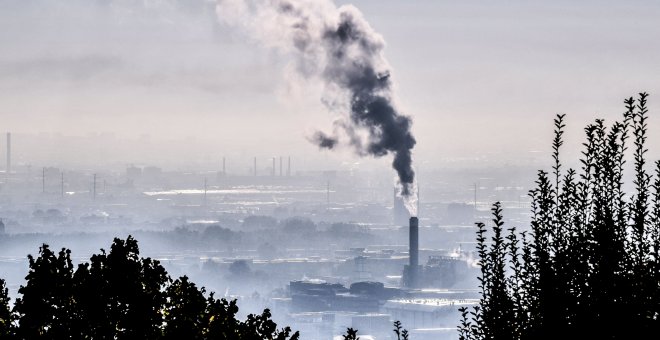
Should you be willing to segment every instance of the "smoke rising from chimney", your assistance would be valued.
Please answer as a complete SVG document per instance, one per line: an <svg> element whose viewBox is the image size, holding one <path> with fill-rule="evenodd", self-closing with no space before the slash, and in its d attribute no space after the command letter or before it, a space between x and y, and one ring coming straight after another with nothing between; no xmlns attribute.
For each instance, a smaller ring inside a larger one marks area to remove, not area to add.
<svg viewBox="0 0 660 340"><path fill-rule="evenodd" d="M331 133L318 131L308 138L311 142L324 149L333 149L342 144L348 145L360 156L382 157L391 154L393 158L392 166L397 173L400 193L412 215L416 215L415 176L412 166L412 150L416 142L411 131L412 119L402 114L395 105L390 67L383 55L385 42L381 35L375 32L356 7L350 5L336 6L331 0L218 0L217 12L221 21L231 25L241 27L262 44L294 57L294 69L306 79L319 79L324 85L324 103L330 111L339 113Z"/></svg>

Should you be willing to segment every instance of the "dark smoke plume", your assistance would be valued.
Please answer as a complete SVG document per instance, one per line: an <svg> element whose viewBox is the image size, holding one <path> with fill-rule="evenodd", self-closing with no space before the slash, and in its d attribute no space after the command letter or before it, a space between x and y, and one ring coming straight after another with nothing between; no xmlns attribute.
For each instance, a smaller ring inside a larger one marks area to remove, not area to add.
<svg viewBox="0 0 660 340"><path fill-rule="evenodd" d="M321 148L332 149L337 145L339 141L334 137L328 135L320 131L318 131L314 133L314 134L310 139L311 142L317 145Z"/></svg>
<svg viewBox="0 0 660 340"><path fill-rule="evenodd" d="M390 68L383 55L385 44L383 38L371 28L358 9L350 5L336 7L331 0L219 0L218 5L218 15L222 21L245 28L254 37L269 47L277 48L294 56L296 71L308 79L320 79L324 84L327 97L325 102L332 111L345 113L336 121L332 134L317 132L308 139L321 148L333 149L341 142L351 146L358 155L379 157L392 154L394 159L392 165L397 173L403 196L411 213L415 216L415 174L412 167L412 150L416 142L411 132L411 118L400 113L394 102Z"/></svg>

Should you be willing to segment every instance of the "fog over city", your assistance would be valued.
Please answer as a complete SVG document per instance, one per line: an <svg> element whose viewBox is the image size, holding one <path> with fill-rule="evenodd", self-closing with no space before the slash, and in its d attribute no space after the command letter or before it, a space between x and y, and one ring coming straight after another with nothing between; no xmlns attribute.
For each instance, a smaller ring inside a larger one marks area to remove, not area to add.
<svg viewBox="0 0 660 340"><path fill-rule="evenodd" d="M491 207L500 201L506 225L529 231L538 207L531 191L538 185L537 170L553 171L553 138L557 138L556 115L561 113L562 171L583 166L585 126L602 117L607 127L626 116L625 98L648 91L651 110L645 142L650 165L660 157L660 121L652 114L660 91L660 5L652 1L560 1L228 0L0 0L0 279L4 279L13 304L31 269L27 254L37 257L44 242L55 252L69 248L74 265L89 262L91 255L110 250L114 238L135 237L142 256L159 260L173 280L184 275L218 297L237 300L240 320L269 308L278 327L290 326L303 339L334 339L352 327L363 339L396 339L391 323L400 320L413 339L459 339L460 308L478 306L480 265L476 221L492 227ZM631 156L621 173L623 191L639 187ZM636 130L637 118L630 118L630 135Z"/></svg>

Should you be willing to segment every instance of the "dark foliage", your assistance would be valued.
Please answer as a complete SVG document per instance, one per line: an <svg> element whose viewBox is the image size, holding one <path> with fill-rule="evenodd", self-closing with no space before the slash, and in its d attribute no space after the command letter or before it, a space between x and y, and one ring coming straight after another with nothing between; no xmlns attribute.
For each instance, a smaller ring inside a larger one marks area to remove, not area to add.
<svg viewBox="0 0 660 340"><path fill-rule="evenodd" d="M272 320L270 310L266 309L260 314L250 314L244 322L236 318L239 309L235 300L216 299L213 293L207 295L204 287L199 288L185 276L172 280L158 261L140 257L137 241L130 236L125 240L115 238L108 254L103 250L91 257L89 262L81 264L74 270L69 249L63 249L56 254L45 244L40 247L38 257L29 256L29 270L25 285L20 287L21 298L17 299L12 311L4 279L0 279L0 339L132 339L159 340L180 339L203 340L207 339L256 340L298 340L300 334L287 327L278 329L277 324ZM408 332L397 322L395 331L399 339L408 340ZM344 339L358 339L357 330L348 329Z"/></svg>
<svg viewBox="0 0 660 340"><path fill-rule="evenodd" d="M394 324L394 333L396 334L397 338L397 340L409 340L408 330L402 328L402 325L400 321L395 321Z"/></svg>
<svg viewBox="0 0 660 340"><path fill-rule="evenodd" d="M347 334L343 335L343 340L358 340L360 339L357 335L358 330L352 328L348 328L346 333Z"/></svg>
<svg viewBox="0 0 660 340"><path fill-rule="evenodd" d="M14 330L13 326L14 316L11 311L9 298L8 293L8 289L6 288L6 284L4 280L0 278L0 339L6 338L10 338L13 334Z"/></svg>
<svg viewBox="0 0 660 340"><path fill-rule="evenodd" d="M19 288L20 297L11 311L5 282L0 279L0 339L203 339L296 340L300 336L288 327L279 330L268 309L259 315L248 315L247 320L241 321L236 318L238 310L235 300L216 299L212 293L207 296L204 288L199 288L184 276L173 281L158 261L140 257L137 241L130 236L125 240L115 239L108 254L104 251L91 257L90 262L81 264L74 270L69 249L63 249L56 254L45 244L40 248L38 257L29 256L29 270L25 285Z"/></svg>
<svg viewBox="0 0 660 340"><path fill-rule="evenodd" d="M481 267L480 287L483 297L474 309L461 308L462 320L459 330L461 340L492 339L627 339L648 338L647 334L659 334L660 322L660 162L656 163L655 177L648 173L646 160L647 116L647 93L641 93L638 98L625 100L626 110L622 120L607 128L601 119L585 127L586 139L579 172L572 169L563 171L559 156L564 126L562 114L556 117L552 173L539 171L535 189L530 192L532 200L532 220L530 230L519 232L514 228L504 229L501 204L496 203L492 209L493 219L490 233L483 223L478 223L477 241ZM633 182L633 193L624 192L624 169L629 134L632 134Z"/></svg>

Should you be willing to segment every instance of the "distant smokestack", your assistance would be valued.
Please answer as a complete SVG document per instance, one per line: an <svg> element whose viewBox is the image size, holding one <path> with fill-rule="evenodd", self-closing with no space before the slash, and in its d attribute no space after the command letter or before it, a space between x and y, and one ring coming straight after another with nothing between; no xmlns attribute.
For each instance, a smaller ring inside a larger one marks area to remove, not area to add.
<svg viewBox="0 0 660 340"><path fill-rule="evenodd" d="M283 176L283 159L281 155L279 158L279 176Z"/></svg>
<svg viewBox="0 0 660 340"><path fill-rule="evenodd" d="M411 217L409 221L409 259L410 281L410 287L416 287L418 280L419 249L419 236L418 217Z"/></svg>
<svg viewBox="0 0 660 340"><path fill-rule="evenodd" d="M272 160L272 170L271 175L274 177L276 174L276 169L275 171L276 165L276 157L273 157Z"/></svg>
<svg viewBox="0 0 660 340"><path fill-rule="evenodd" d="M222 164L222 171L223 175L226 175L226 168L225 157L223 157Z"/></svg>
<svg viewBox="0 0 660 340"><path fill-rule="evenodd" d="M9 132L8 131L6 135L7 141L7 151L6 155L7 159L6 164L6 172L8 175L11 171L11 133Z"/></svg>
<svg viewBox="0 0 660 340"><path fill-rule="evenodd" d="M254 157L254 164L253 169L254 175L256 178L257 174L257 159L258 158Z"/></svg>
<svg viewBox="0 0 660 340"><path fill-rule="evenodd" d="M291 158L289 155L288 160L287 175L288 176L292 175L291 174Z"/></svg>

